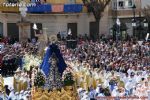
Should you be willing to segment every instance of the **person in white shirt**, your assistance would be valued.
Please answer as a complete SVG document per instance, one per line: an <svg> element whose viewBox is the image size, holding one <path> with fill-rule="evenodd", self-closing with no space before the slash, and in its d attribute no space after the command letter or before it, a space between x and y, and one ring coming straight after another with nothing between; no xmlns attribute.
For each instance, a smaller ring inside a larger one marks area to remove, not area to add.
<svg viewBox="0 0 150 100"><path fill-rule="evenodd" d="M126 74L124 77L123 76L121 80L124 82L125 85L129 80L129 76L127 72Z"/></svg>
<svg viewBox="0 0 150 100"><path fill-rule="evenodd" d="M133 67L130 67L127 72L129 76L130 74L131 76L132 71L133 73L134 71Z"/></svg>
<svg viewBox="0 0 150 100"><path fill-rule="evenodd" d="M136 81L136 83L139 83L141 81L142 75L141 77L140 73L138 73L135 75Z"/></svg>
<svg viewBox="0 0 150 100"><path fill-rule="evenodd" d="M127 95L132 95L133 89L133 88L136 84L136 80L134 76L134 73L131 73L129 80L125 85L125 90L126 88Z"/></svg>

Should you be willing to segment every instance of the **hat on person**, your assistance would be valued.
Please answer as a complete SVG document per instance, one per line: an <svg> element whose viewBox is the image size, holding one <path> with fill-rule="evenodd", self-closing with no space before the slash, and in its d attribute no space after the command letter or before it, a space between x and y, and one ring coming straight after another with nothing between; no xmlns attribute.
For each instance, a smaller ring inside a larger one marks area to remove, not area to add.
<svg viewBox="0 0 150 100"><path fill-rule="evenodd" d="M98 84L98 87L102 86L102 84Z"/></svg>
<svg viewBox="0 0 150 100"><path fill-rule="evenodd" d="M79 94L83 89L84 88L79 88L78 91Z"/></svg>
<svg viewBox="0 0 150 100"><path fill-rule="evenodd" d="M19 92L15 92L15 95L19 95Z"/></svg>
<svg viewBox="0 0 150 100"><path fill-rule="evenodd" d="M24 95L27 95L28 93L28 91L24 91Z"/></svg>
<svg viewBox="0 0 150 100"><path fill-rule="evenodd" d="M22 90L21 89L20 94L23 94L24 92L24 90Z"/></svg>

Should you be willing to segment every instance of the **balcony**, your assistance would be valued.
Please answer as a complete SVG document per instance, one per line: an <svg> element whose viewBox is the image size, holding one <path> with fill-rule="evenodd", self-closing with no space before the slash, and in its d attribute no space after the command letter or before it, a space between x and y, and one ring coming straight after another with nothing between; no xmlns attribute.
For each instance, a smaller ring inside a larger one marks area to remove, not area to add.
<svg viewBox="0 0 150 100"><path fill-rule="evenodd" d="M120 10L116 11L112 10L110 14L110 16L114 16L115 17L116 16L125 18L132 17L133 17L133 11L131 10ZM138 18L139 14L139 10L136 10L135 12L135 16L137 16Z"/></svg>
<svg viewBox="0 0 150 100"><path fill-rule="evenodd" d="M31 7L28 7L28 13L78 13L82 12L83 5L81 4L63 4L65 5L61 4L52 4L54 5L46 4L42 4L40 5L35 6Z"/></svg>
<svg viewBox="0 0 150 100"><path fill-rule="evenodd" d="M86 10L86 7L83 6L83 4L51 4L46 3L42 4L36 4L33 6L27 6L27 10L28 8L27 12L30 13L34 13L32 14L37 13L44 13L42 14L49 13L79 13L84 12L85 14ZM12 3L14 4L6 3L2 3L0 6L0 11L4 13L19 13L19 3Z"/></svg>

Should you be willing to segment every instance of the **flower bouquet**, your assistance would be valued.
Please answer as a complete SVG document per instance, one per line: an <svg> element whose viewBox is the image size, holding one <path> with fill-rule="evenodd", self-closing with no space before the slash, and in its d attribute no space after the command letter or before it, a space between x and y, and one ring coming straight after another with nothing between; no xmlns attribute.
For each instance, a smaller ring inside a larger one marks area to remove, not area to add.
<svg viewBox="0 0 150 100"><path fill-rule="evenodd" d="M30 71L31 66L39 66L40 65L42 61L40 57L39 56L35 56L27 54L24 56L23 62L24 62L23 66L26 71Z"/></svg>
<svg viewBox="0 0 150 100"><path fill-rule="evenodd" d="M43 87L45 84L46 80L42 72L40 71L38 72L37 73L34 80L34 86L39 87Z"/></svg>
<svg viewBox="0 0 150 100"><path fill-rule="evenodd" d="M74 82L73 76L71 72L69 72L65 74L64 77L64 86L72 86L73 85L75 81Z"/></svg>

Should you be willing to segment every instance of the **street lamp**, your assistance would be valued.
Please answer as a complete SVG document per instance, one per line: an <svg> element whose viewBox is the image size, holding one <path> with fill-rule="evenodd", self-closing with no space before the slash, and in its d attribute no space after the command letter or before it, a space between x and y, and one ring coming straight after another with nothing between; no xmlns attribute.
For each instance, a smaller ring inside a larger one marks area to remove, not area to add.
<svg viewBox="0 0 150 100"><path fill-rule="evenodd" d="M142 39L144 38L142 37L146 35L143 35L142 34L143 27L146 28L146 32L147 34L148 23L146 19L145 18L143 22L142 20L143 20L141 16L141 10L139 14L139 18L138 21L135 17L135 12L136 6L134 3L132 7L133 13L132 25L133 29L133 35L134 37L138 37L138 39ZM139 31L138 34L135 34L135 30L136 26Z"/></svg>
<svg viewBox="0 0 150 100"><path fill-rule="evenodd" d="M148 23L146 19L144 19L143 24L144 22L144 27L148 28L146 27L148 27Z"/></svg>
<svg viewBox="0 0 150 100"><path fill-rule="evenodd" d="M121 23L119 19L120 18L117 18L116 23L118 28L117 28L116 41L118 41L118 37L120 34L120 27Z"/></svg>
<svg viewBox="0 0 150 100"><path fill-rule="evenodd" d="M145 18L143 22L144 28L146 28L146 30L144 36L146 36L148 28L148 22Z"/></svg>
<svg viewBox="0 0 150 100"><path fill-rule="evenodd" d="M135 19L132 19L132 26L135 27L136 27L136 23Z"/></svg>
<svg viewBox="0 0 150 100"><path fill-rule="evenodd" d="M137 25L136 22L135 17L133 20L132 18L132 22L133 32L133 37L136 37L135 33L135 29Z"/></svg>
<svg viewBox="0 0 150 100"><path fill-rule="evenodd" d="M135 14L136 5L134 3L132 7L133 13L132 25L133 27L133 36L135 36L135 29L136 25Z"/></svg>

